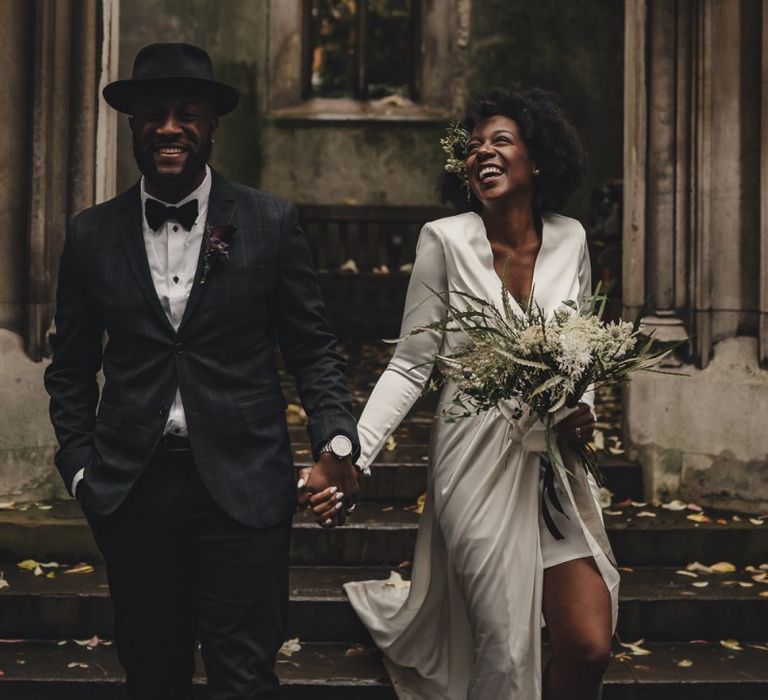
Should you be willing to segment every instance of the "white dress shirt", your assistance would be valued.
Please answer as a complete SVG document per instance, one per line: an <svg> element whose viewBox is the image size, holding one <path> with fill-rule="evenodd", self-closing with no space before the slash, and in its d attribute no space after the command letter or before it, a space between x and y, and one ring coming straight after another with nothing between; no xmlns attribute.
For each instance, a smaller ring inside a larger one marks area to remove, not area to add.
<svg viewBox="0 0 768 700"><path fill-rule="evenodd" d="M174 329L178 330L192 289L206 223L211 185L211 172L207 165L203 182L190 194L176 203L165 202L149 195L146 191L145 177L141 181L142 228L147 257L153 283L162 307ZM146 219L145 204L148 199L154 199L167 206L181 207L190 200L198 199L198 217L189 232L177 220L169 219L156 232L151 229ZM169 433L182 437L187 436L187 425L180 393L177 389L164 430L164 435ZM81 468L73 478L72 493L76 496L76 489L86 470Z"/></svg>

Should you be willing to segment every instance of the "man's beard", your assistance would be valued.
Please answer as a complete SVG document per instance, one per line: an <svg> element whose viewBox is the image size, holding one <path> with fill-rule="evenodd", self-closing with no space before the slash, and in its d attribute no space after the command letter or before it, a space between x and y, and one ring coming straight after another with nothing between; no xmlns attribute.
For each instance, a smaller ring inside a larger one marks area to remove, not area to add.
<svg viewBox="0 0 768 700"><path fill-rule="evenodd" d="M144 151L135 134L133 140L133 155L139 169L149 182L164 187L182 188L193 183L210 159L213 145L211 140L204 142L196 153L188 149L186 163L180 173L165 175L159 173L154 162L153 153L154 144Z"/></svg>

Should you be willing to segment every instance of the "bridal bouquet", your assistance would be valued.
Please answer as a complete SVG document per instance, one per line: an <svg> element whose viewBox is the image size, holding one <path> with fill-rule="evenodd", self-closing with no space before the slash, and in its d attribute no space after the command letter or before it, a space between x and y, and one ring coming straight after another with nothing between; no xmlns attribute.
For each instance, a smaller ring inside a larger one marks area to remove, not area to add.
<svg viewBox="0 0 768 700"><path fill-rule="evenodd" d="M555 412L564 407L575 407L590 386L625 379L634 371L651 369L672 350L654 351L652 337L641 334L638 319L634 324L622 321L606 323L600 320L607 299L598 292L580 303L567 299L549 316L531 299L522 313L513 311L507 288L503 285L503 312L488 301L464 292L434 292L447 308L444 319L412 331L411 335L428 331L457 332L467 336L459 351L450 355L439 356L441 377L430 385L430 389L438 388L448 381L454 382L458 389L445 416L451 422L489 410L509 399L527 409L545 424L548 458L557 465L553 434ZM585 445L580 448L580 456L586 467L598 477L593 450Z"/></svg>

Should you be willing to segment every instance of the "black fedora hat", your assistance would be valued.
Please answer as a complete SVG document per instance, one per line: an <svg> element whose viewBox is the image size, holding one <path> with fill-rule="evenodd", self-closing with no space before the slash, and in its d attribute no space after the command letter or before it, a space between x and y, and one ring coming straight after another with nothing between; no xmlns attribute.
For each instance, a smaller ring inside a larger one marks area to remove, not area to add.
<svg viewBox="0 0 768 700"><path fill-rule="evenodd" d="M155 43L143 47L138 53L135 59L131 78L113 82L105 86L102 94L109 105L123 113L131 114L131 101L135 96L163 91L205 97L213 101L216 107L217 115L224 115L235 109L239 100L239 92L233 87L214 79L212 64L209 56L203 49L189 44L179 43Z"/></svg>

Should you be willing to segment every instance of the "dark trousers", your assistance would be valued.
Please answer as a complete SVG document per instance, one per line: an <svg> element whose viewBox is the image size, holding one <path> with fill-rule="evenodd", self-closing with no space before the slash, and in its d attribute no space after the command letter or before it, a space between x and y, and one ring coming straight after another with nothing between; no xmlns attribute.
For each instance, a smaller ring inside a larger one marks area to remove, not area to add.
<svg viewBox="0 0 768 700"><path fill-rule="evenodd" d="M115 639L118 655L126 672L128 695L135 700L187 700L191 699L195 641L200 640L211 700L276 699L279 685L274 669L276 655L285 638L288 597L288 555L291 521L258 530L237 523L212 500L199 477L189 450L170 451L163 442L124 503L111 515L104 517L87 514L87 484L81 500L106 563L115 619Z"/></svg>

